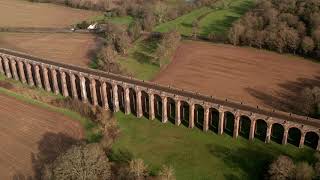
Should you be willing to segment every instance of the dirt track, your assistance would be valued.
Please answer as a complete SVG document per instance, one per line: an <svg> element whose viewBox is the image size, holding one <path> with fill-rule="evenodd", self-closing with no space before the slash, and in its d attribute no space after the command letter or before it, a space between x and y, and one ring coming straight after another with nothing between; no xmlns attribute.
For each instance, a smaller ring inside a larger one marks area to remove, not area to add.
<svg viewBox="0 0 320 180"><path fill-rule="evenodd" d="M6 180L12 179L13 175L21 174L26 177L33 174L32 166L35 164L32 161L32 153L36 154L40 151L43 153L53 152L55 147L50 146L50 144L57 144L56 141L62 140L79 139L83 137L83 133L81 125L77 123L77 122L58 113L52 112L42 108L21 102L13 98L0 94L0 140L1 144L0 149L0 179ZM67 136L63 136L56 133L62 133Z"/></svg>
<svg viewBox="0 0 320 180"><path fill-rule="evenodd" d="M10 49L27 53L37 56L55 60L60 60L60 62L69 64L73 64L82 66L87 67L90 60L90 51L93 51L100 46L101 41L94 36L90 34L74 34L66 33L68 34L58 33L49 34L45 33L0 33L0 47Z"/></svg>
<svg viewBox="0 0 320 180"><path fill-rule="evenodd" d="M172 62L168 67L158 74L154 81L164 84L170 85L181 88L200 92L205 94L212 95L219 97L232 99L255 105L259 105L276 108L289 111L292 105L296 100L300 91L302 86L320 85L320 64L316 63L296 57L282 55L272 52L250 48L242 48L219 44L213 44L202 42L185 41L177 50Z"/></svg>
<svg viewBox="0 0 320 180"><path fill-rule="evenodd" d="M45 3L33 3L23 0L0 0L0 26L5 27L69 27L70 25L87 19L98 14L97 12L77 9L68 7L51 4Z"/></svg>

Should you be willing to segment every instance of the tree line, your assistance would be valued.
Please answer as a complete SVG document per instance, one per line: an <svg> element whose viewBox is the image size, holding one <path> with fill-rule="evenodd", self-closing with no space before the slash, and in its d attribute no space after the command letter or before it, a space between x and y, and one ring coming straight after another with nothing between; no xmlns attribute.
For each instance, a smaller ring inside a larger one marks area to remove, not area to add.
<svg viewBox="0 0 320 180"><path fill-rule="evenodd" d="M113 2L111 1L113 0L27 0L31 2L50 3L61 4L72 7L77 8L85 9L98 10L107 10L111 8Z"/></svg>
<svg viewBox="0 0 320 180"><path fill-rule="evenodd" d="M228 37L229 41L234 45L243 45L272 50L282 53L289 53L298 54L315 58L320 58L320 0L261 0L256 3L254 8L233 24L233 25L229 32Z"/></svg>

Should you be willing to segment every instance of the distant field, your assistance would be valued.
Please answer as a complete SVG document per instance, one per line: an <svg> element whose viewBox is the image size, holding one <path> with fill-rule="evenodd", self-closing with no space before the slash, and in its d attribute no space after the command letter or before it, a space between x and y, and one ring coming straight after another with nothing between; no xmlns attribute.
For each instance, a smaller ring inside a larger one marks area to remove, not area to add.
<svg viewBox="0 0 320 180"><path fill-rule="evenodd" d="M75 34L69 33L65 34L55 33L50 34L44 33L0 33L0 48L6 48L11 49L27 53L37 56L59 61L65 63L77 65L87 67L90 61L90 52L95 50L99 45L102 42L94 36L90 34Z"/></svg>
<svg viewBox="0 0 320 180"><path fill-rule="evenodd" d="M203 42L186 41L178 48L170 65L158 74L154 81L159 83L195 91L205 94L225 98L232 99L255 105L271 107L283 110L288 110L292 109L291 105L296 101L302 88L304 87L320 85L320 64L298 57L282 55L272 52L250 48L235 47L230 45L218 44Z"/></svg>
<svg viewBox="0 0 320 180"><path fill-rule="evenodd" d="M233 22L240 17L249 9L253 2L252 0L234 0L225 2L230 2L228 7L221 9L214 9L206 7L194 10L191 12L172 21L158 25L154 30L160 32L166 32L173 29L177 29L183 35L188 36L192 35L192 23L198 19L199 27L199 34L206 37L209 33L213 32L217 34L225 34Z"/></svg>
<svg viewBox="0 0 320 180"><path fill-rule="evenodd" d="M0 0L0 27L53 27L67 27L80 21L88 19L101 13L92 11L83 10L57 5L45 3L32 3L27 1L19 0Z"/></svg>

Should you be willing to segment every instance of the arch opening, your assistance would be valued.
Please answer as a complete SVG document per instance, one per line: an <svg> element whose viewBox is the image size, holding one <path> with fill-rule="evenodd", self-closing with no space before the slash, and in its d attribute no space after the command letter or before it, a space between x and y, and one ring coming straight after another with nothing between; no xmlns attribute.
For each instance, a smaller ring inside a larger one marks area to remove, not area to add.
<svg viewBox="0 0 320 180"><path fill-rule="evenodd" d="M314 149L317 149L319 139L319 135L317 133L310 131L311 132L307 132L305 136L305 138L304 145L305 145Z"/></svg>
<svg viewBox="0 0 320 180"><path fill-rule="evenodd" d="M147 118L149 117L149 96L145 91L141 91L141 96L142 112L143 116Z"/></svg>
<svg viewBox="0 0 320 180"><path fill-rule="evenodd" d="M162 100L160 96L156 94L154 94L154 104L155 118L159 120L160 121L162 121Z"/></svg>
<svg viewBox="0 0 320 180"><path fill-rule="evenodd" d="M181 101L180 109L180 113L181 123L182 124L187 127L189 127L189 104L187 102L183 101Z"/></svg>
<svg viewBox="0 0 320 180"><path fill-rule="evenodd" d="M293 127L289 129L288 134L288 143L292 144L298 147L299 147L300 140L301 136L301 132L298 128L294 127Z"/></svg>
<svg viewBox="0 0 320 180"><path fill-rule="evenodd" d="M174 99L173 99L169 97L167 97L167 104L168 102L167 107L167 109L168 121L174 124L175 124L175 103Z"/></svg>
<svg viewBox="0 0 320 180"><path fill-rule="evenodd" d="M209 110L209 129L214 132L217 133L218 133L219 119L219 111L217 109L211 108Z"/></svg>
<svg viewBox="0 0 320 180"><path fill-rule="evenodd" d="M267 132L267 127L268 127L266 122L264 120L260 119L258 119L257 121L256 119L255 130L255 135L253 135L262 141L265 141Z"/></svg>
<svg viewBox="0 0 320 180"><path fill-rule="evenodd" d="M281 144L282 142L284 132L284 128L281 124L275 123L272 125L271 136L271 140L273 140L273 141L278 143Z"/></svg>
<svg viewBox="0 0 320 180"><path fill-rule="evenodd" d="M240 118L239 125L239 135L245 138L249 139L250 131L251 123L251 119L249 117L245 116L241 116Z"/></svg>
<svg viewBox="0 0 320 180"><path fill-rule="evenodd" d="M130 106L130 110L132 114L136 116L137 115L137 111L136 104L137 103L136 98L137 97L136 94L135 90L133 88L129 88L129 92Z"/></svg>
<svg viewBox="0 0 320 180"><path fill-rule="evenodd" d="M203 129L204 121L204 109L201 105L197 104L195 104L194 109L194 118L195 126L199 128L199 129Z"/></svg>
<svg viewBox="0 0 320 180"><path fill-rule="evenodd" d="M117 94L118 92L119 107L120 111L125 112L125 103L124 88L122 86L118 85L117 86L117 92L118 90Z"/></svg>
<svg viewBox="0 0 320 180"><path fill-rule="evenodd" d="M229 135L232 136L233 136L234 126L234 122L235 118L234 114L228 111L226 112L225 113L223 126L224 128L224 132Z"/></svg>

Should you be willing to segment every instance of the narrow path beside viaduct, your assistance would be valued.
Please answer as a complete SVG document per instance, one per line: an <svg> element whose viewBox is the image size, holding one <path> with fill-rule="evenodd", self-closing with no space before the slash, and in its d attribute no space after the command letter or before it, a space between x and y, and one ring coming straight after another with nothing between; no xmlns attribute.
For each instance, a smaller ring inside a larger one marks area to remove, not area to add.
<svg viewBox="0 0 320 180"><path fill-rule="evenodd" d="M182 124L192 128L197 127L203 129L203 131L213 131L219 134L225 133L230 134L235 138L241 135L251 140L258 138L268 143L272 140L284 144L290 143L300 147L307 145L315 149L320 150L319 136L320 136L320 122L319 120L284 112L258 107L253 107L242 103L234 102L183 90L172 87L165 86L132 78L114 74L55 62L31 56L26 54L4 49L0 49L0 72L10 78L26 83L32 86L43 88L49 92L60 93L66 97L70 96L81 100L85 103L90 103L116 112L120 110L127 114L132 113L139 117L145 116L152 120L158 117L164 124L170 121L178 126Z"/></svg>

